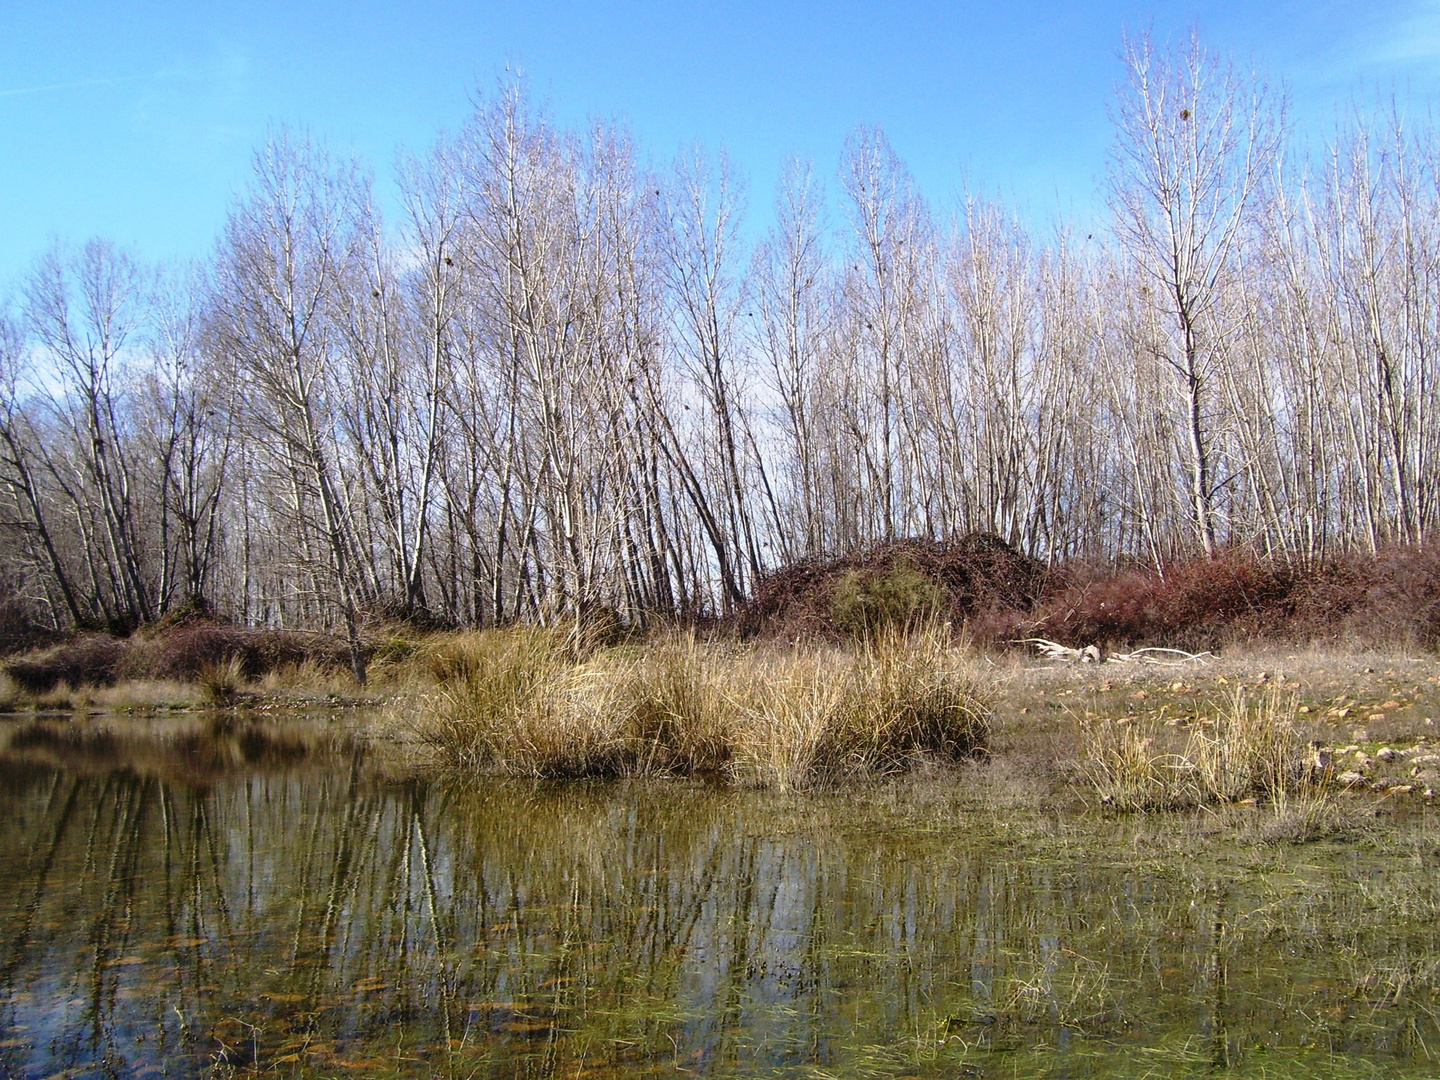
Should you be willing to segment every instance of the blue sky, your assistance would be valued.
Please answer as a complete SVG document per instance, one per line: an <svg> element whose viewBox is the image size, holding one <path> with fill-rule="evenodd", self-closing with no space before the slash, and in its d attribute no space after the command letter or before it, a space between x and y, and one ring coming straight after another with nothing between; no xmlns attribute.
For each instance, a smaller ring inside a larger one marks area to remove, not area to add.
<svg viewBox="0 0 1440 1080"><path fill-rule="evenodd" d="M662 162L693 142L726 150L748 179L752 220L763 221L785 156L811 158L822 177L833 178L845 135L858 124L882 126L926 193L943 205L965 186L1017 200L1036 218L1095 215L1109 137L1106 108L1121 72L1118 55L1124 33L1151 28L1163 38L1197 24L1208 47L1261 67L1287 87L1301 134L1321 134L1352 101L1397 92L1422 112L1440 88L1440 0L1270 0L1264 3L1176 3L1153 0L868 3L635 1L626 3L436 2L83 3L73 0L0 1L0 292L16 281L52 239L112 238L151 260L204 256L248 173L251 151L275 125L305 126L335 148L367 158L385 188L398 149L423 150L438 130L462 124L476 87L490 88L507 68L522 70L562 124L598 115L626 120L646 153Z"/></svg>

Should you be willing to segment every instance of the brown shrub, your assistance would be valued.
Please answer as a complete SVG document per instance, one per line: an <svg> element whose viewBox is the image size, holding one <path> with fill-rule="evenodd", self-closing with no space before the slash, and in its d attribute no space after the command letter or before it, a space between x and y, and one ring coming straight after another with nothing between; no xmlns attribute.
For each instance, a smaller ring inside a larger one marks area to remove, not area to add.
<svg viewBox="0 0 1440 1080"><path fill-rule="evenodd" d="M324 671L347 666L349 656L343 643L323 635L230 626L194 619L172 624L161 631L121 639L105 634L77 634L68 641L7 661L3 670L24 693L43 694L64 683L70 686L110 686L121 680L173 680L191 682L204 679L217 670L232 669L244 680L255 680L279 668L307 663Z"/></svg>
<svg viewBox="0 0 1440 1080"><path fill-rule="evenodd" d="M7 653L35 647L53 640L53 634L37 622L34 606L22 596L14 580L0 577L0 653Z"/></svg>
<svg viewBox="0 0 1440 1080"><path fill-rule="evenodd" d="M1336 642L1374 647L1395 646L1434 647L1440 639L1440 553L1426 548L1392 548L1375 556L1343 555L1309 568L1295 568L1235 550L1213 559L1197 559L1168 565L1162 573L1151 569L1122 569L1107 574L1094 568L1070 569L1057 577L1058 587L1038 605L1033 617L1016 636L1044 636L1069 644L1105 643L1115 646L1163 645L1197 651L1262 640L1302 643Z"/></svg>
<svg viewBox="0 0 1440 1080"><path fill-rule="evenodd" d="M63 683L72 686L109 686L117 682L119 667L127 650L126 643L108 634L78 634L67 642L8 661L4 671L23 692L42 695Z"/></svg>
<svg viewBox="0 0 1440 1080"><path fill-rule="evenodd" d="M1440 644L1440 548L1397 547L1384 550L1373 559L1352 559L1336 564L1326 584L1330 590L1328 597L1318 588L1306 593L1302 610L1317 628L1328 625L1329 633L1318 636L1374 644L1397 644L1431 649ZM1317 600L1330 600L1329 611L1316 612Z"/></svg>
<svg viewBox="0 0 1440 1080"><path fill-rule="evenodd" d="M1375 554L1343 554L1309 567L1292 566L1235 548L1216 557L1175 561L1162 569L1076 562L1049 573L989 535L975 534L952 546L913 539L838 560L801 562L762 579L752 600L734 621L743 635L790 639L863 637L887 626L938 617L963 625L974 644L997 646L1038 635L1075 646L1098 644L1129 648L1157 645L1200 651L1259 641L1386 647L1436 648L1440 643L1440 548L1392 547Z"/></svg>
<svg viewBox="0 0 1440 1080"><path fill-rule="evenodd" d="M1228 553L1220 557L1173 564L1160 573L1152 570L1127 570L1086 580L1071 575L1071 584L1043 603L1035 624L1037 634L1063 641L1133 646L1162 645L1195 650L1213 649L1234 639L1273 636L1287 619L1292 581L1288 570L1264 564L1242 553Z"/></svg>
<svg viewBox="0 0 1440 1080"><path fill-rule="evenodd" d="M322 668L344 666L348 661L343 644L323 635L232 626L195 620L182 623L153 636L135 637L121 667L121 676L127 678L174 679L193 681L209 670L236 662L244 679L253 680L284 666L302 664L308 660Z"/></svg>

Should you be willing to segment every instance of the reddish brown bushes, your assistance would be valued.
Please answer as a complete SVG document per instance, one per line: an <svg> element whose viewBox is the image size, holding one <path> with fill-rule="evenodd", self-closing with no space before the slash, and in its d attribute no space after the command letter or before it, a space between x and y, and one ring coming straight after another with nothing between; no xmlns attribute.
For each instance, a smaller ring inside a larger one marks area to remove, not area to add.
<svg viewBox="0 0 1440 1080"><path fill-rule="evenodd" d="M1203 559L1168 567L1163 574L1145 570L1132 570L1092 577L1070 574L1072 584L1045 601L1035 620L1037 634L1059 640L1134 646L1160 644L1189 649L1210 649L1237 637L1268 637L1276 633L1284 621L1291 584L1289 573L1237 553L1212 560Z"/></svg>
<svg viewBox="0 0 1440 1080"><path fill-rule="evenodd" d="M1070 572L1061 577L1066 583L1042 601L1029 622L1014 629L1068 643L1107 643L1114 646L1164 645L1194 650L1213 649L1240 642L1275 641L1298 643L1332 642L1368 646L1434 647L1440 640L1440 552L1421 548L1395 548L1374 557L1347 555L1310 568L1294 568L1239 552L1170 565L1161 573L1151 570L1127 570L1109 574Z"/></svg>
<svg viewBox="0 0 1440 1080"><path fill-rule="evenodd" d="M996 646L1037 635L1071 645L1105 644L1116 648L1161 645L1197 651L1262 641L1432 648L1440 644L1440 549L1416 547L1386 549L1378 555L1344 554L1312 567L1294 567L1238 550L1168 565L1163 570L1072 564L1050 573L994 537L976 534L952 546L914 539L842 559L798 563L765 578L735 622L744 635L835 637L894 613L936 614L963 625L977 643Z"/></svg>
<svg viewBox="0 0 1440 1080"><path fill-rule="evenodd" d="M125 642L105 634L79 634L63 644L10 661L5 666L6 674L23 690L30 693L44 693L63 683L75 686L107 686L117 682L119 665L127 650Z"/></svg>
<svg viewBox="0 0 1440 1080"><path fill-rule="evenodd" d="M1392 643L1431 648L1440 645L1440 548L1397 547L1384 550L1375 558L1355 557L1331 563L1322 573L1300 581L1296 595L1296 620L1314 636L1365 642Z"/></svg>
<svg viewBox="0 0 1440 1080"><path fill-rule="evenodd" d="M152 636L134 639L122 667L122 677L191 680L210 668L234 661L238 662L243 678L254 679L283 666L311 661L325 668L339 668L349 663L343 644L322 635L230 626L204 622L189 622Z"/></svg>
<svg viewBox="0 0 1440 1080"><path fill-rule="evenodd" d="M229 626L193 619L124 640L103 634L80 634L58 645L7 661L5 671L24 692L44 693L63 683L72 686L108 686L125 679L196 680L208 670L235 661L246 679L254 679L279 668L309 661L325 669L342 668L349 660L344 644L322 635Z"/></svg>

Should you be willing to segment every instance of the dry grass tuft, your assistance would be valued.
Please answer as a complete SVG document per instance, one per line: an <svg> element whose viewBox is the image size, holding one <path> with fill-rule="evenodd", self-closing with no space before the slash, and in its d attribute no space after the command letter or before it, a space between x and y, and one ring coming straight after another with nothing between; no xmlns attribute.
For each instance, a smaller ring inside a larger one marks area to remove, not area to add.
<svg viewBox="0 0 1440 1080"><path fill-rule="evenodd" d="M284 663L265 673L258 681L258 687L266 693L285 692L297 692L311 694L346 694L355 692L357 686L348 669L334 667L329 662L307 657L297 662Z"/></svg>
<svg viewBox="0 0 1440 1080"><path fill-rule="evenodd" d="M421 663L441 689L428 699L433 713L422 725L422 735L453 763L520 775L565 775L575 755L600 750L592 725L583 722L563 725L553 706L571 673L561 639L545 630L526 628L508 631L490 631L453 635L428 644Z"/></svg>
<svg viewBox="0 0 1440 1080"><path fill-rule="evenodd" d="M0 670L0 713L7 713L16 711L21 703L22 695L20 689L10 677Z"/></svg>
<svg viewBox="0 0 1440 1080"><path fill-rule="evenodd" d="M1296 703L1273 688L1256 697L1237 690L1229 702L1191 726L1182 744L1175 745L1178 737L1157 723L1091 722L1082 728L1086 772L1102 803L1126 810L1165 809L1234 802L1246 798L1266 799L1279 808L1293 797L1324 797L1321 776L1307 764L1308 748L1295 731Z"/></svg>
<svg viewBox="0 0 1440 1080"><path fill-rule="evenodd" d="M171 679L127 680L111 687L73 689L67 694L73 706L103 711L148 711L154 709L181 709L200 704L201 694L193 684Z"/></svg>
<svg viewBox="0 0 1440 1080"><path fill-rule="evenodd" d="M737 706L742 709L755 687L731 683L751 652L730 645L704 645L692 634L674 634L639 650L616 653L596 660L590 677L598 681L605 704L616 718L623 741L631 745L631 770L640 773L718 773L730 765L734 752Z"/></svg>
<svg viewBox="0 0 1440 1080"><path fill-rule="evenodd" d="M797 650L770 657L736 740L735 774L760 786L801 787L856 774L888 774L907 770L926 757L956 760L984 752L989 733L989 713L975 684L941 631L929 629L913 633L890 631L855 650Z"/></svg>
<svg viewBox="0 0 1440 1080"><path fill-rule="evenodd" d="M458 765L512 775L558 777L718 773L759 786L801 788L856 773L879 774L903 771L925 757L961 758L982 751L988 732L988 710L940 631L885 635L859 649L812 647L788 649L705 642L681 633L638 648L618 647L575 660L561 636L537 630L512 630L451 638L435 646L429 664L441 689L429 696L432 711L421 733L446 759Z"/></svg>
<svg viewBox="0 0 1440 1080"><path fill-rule="evenodd" d="M131 680L110 686L71 686L63 683L41 693L17 690L13 697L0 696L0 712L32 711L41 713L86 711L105 712L140 712L188 708L201 704L201 692L193 685L172 680Z"/></svg>
<svg viewBox="0 0 1440 1080"><path fill-rule="evenodd" d="M218 705L227 705L233 702L239 689L244 681L244 673L242 661L238 656L233 655L224 660L209 663L202 667L196 678L196 682L210 703Z"/></svg>
<svg viewBox="0 0 1440 1080"><path fill-rule="evenodd" d="M311 670L347 668L345 645L327 635L223 625L199 619L147 627L126 639L98 633L77 634L65 641L5 660L2 667L21 692L38 698L60 688L108 687L127 682L199 682L212 670L234 663L244 680L254 680L282 668L308 665ZM388 641L382 646L391 654L397 648Z"/></svg>

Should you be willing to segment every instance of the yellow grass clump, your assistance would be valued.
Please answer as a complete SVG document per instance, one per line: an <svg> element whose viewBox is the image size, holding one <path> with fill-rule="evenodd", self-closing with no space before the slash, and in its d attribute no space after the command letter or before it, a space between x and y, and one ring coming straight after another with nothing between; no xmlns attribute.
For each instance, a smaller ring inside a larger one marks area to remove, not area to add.
<svg viewBox="0 0 1440 1080"><path fill-rule="evenodd" d="M1237 691L1230 701L1190 726L1183 739L1157 724L1090 722L1082 728L1085 771L1103 804L1129 810L1177 808L1232 802L1251 797L1277 801L1319 790L1321 778L1308 762L1308 748L1295 731L1296 704L1273 689L1257 697Z"/></svg>
<svg viewBox="0 0 1440 1080"><path fill-rule="evenodd" d="M6 713L16 710L19 706L22 696L19 689L11 678L4 672L0 670L0 713Z"/></svg>
<svg viewBox="0 0 1440 1080"><path fill-rule="evenodd" d="M421 732L446 760L461 766L512 775L555 777L715 774L766 787L808 787L851 774L900 772L926 757L957 759L982 751L988 734L988 710L942 631L886 635L854 650L816 646L788 649L701 641L692 634L677 634L640 646L621 646L575 657L561 634L526 628L453 637L432 646L427 662L435 683Z"/></svg>

